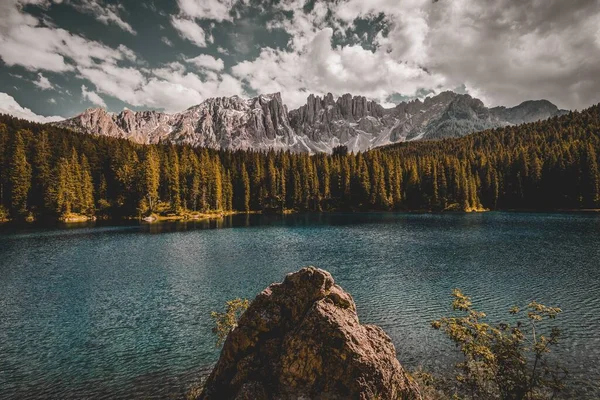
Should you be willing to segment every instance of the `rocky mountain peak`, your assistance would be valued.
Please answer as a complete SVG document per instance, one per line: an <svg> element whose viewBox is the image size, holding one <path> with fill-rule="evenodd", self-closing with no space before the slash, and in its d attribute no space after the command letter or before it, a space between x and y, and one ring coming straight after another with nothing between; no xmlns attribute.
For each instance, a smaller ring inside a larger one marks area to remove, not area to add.
<svg viewBox="0 0 600 400"><path fill-rule="evenodd" d="M530 100L521 103L513 108L507 108L502 106L493 108L490 111L500 118L509 122L512 124L518 124L547 119L554 116L558 116L566 114L568 111L559 109L556 105L547 100Z"/></svg>
<svg viewBox="0 0 600 400"><path fill-rule="evenodd" d="M479 100L468 95L446 91L437 95L401 103L387 109L363 96L354 96L348 93L336 98L331 92L321 97L310 93L305 104L297 109L289 111L283 102L281 93L263 94L247 100L238 96L210 98L180 113L168 114L156 111L137 111L125 110L118 114L110 113L101 108L92 108L73 118L55 124L83 132L128 139L141 143L156 143L160 141L229 150L246 149L266 150L271 149L288 150L296 152L330 152L335 146L344 145L351 151L361 151L401 141L457 137L481 130L502 126L535 121L566 113L547 101L527 101L513 108L499 107L489 109Z"/></svg>
<svg viewBox="0 0 600 400"><path fill-rule="evenodd" d="M256 297L226 339L220 358L209 377L199 398L203 400L222 399L358 399L422 399L421 392L397 360L394 345L382 329L376 326L360 324L353 298L334 282L333 277L326 271L311 266L286 276L283 282L272 284Z"/></svg>

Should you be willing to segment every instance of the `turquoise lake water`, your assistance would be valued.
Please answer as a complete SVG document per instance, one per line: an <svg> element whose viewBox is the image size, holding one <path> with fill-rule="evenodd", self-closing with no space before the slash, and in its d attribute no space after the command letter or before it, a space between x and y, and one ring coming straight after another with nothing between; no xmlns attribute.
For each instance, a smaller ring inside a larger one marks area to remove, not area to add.
<svg viewBox="0 0 600 400"><path fill-rule="evenodd" d="M220 309L225 301L236 297L252 298L271 282L281 281L285 274L311 264L331 271L337 283L353 295L362 322L378 324L392 337L402 365L444 371L456 356L455 349L429 322L450 312L451 290L458 287L473 297L476 306L492 317L505 318L510 307L534 300L564 309L557 321L564 330L561 355L570 371L571 397L600 399L600 214L525 214L509 213L459 214L387 214L338 214L275 216L236 216L219 221L180 224L56 228L0 229L0 399L122 399L179 398L208 371L219 355L211 329L210 311Z"/></svg>

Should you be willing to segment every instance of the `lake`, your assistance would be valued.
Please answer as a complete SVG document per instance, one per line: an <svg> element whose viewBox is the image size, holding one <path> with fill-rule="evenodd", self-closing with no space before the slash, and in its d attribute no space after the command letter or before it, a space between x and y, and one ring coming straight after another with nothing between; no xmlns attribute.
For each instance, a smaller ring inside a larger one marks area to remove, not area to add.
<svg viewBox="0 0 600 400"><path fill-rule="evenodd" d="M179 398L208 371L218 357L209 311L222 309L226 300L238 297L252 298L271 282L281 281L286 274L309 264L331 271L337 283L354 296L361 322L378 324L392 337L402 365L443 372L456 358L456 349L430 323L441 316L450 314L451 290L458 287L473 297L475 305L493 318L506 318L510 307L534 300L565 310L556 321L564 330L561 355L571 374L571 390L580 398L600 398L600 221L600 215L591 213L540 214L506 213L456 214L367 213L363 214L315 214L280 216L240 215L216 221L148 225L0 228L0 399L82 399Z"/></svg>

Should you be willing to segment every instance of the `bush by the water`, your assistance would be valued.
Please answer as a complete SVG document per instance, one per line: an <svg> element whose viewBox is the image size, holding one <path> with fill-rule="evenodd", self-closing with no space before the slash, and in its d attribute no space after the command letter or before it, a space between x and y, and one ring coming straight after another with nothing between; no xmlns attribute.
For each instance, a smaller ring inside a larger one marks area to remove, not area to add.
<svg viewBox="0 0 600 400"><path fill-rule="evenodd" d="M431 323L433 328L441 330L454 342L464 358L456 366L458 373L455 378L455 384L452 390L454 398L469 399L497 399L516 400L551 399L564 389L567 371L558 364L552 362L549 356L552 348L558 344L560 333L559 328L546 324L561 312L560 308L546 306L533 301L523 308L513 307L509 313L514 317L512 323L504 322L492 325L485 322L486 314L474 309L470 298L457 289L453 293L452 309L459 312L461 316L445 317Z"/></svg>
<svg viewBox="0 0 600 400"><path fill-rule="evenodd" d="M211 318L215 321L215 325L212 332L217 336L216 346L221 347L230 331L235 328L240 317L249 306L250 302L246 299L235 298L237 299L231 300L226 302L226 310L223 312L217 312L215 311L211 312Z"/></svg>

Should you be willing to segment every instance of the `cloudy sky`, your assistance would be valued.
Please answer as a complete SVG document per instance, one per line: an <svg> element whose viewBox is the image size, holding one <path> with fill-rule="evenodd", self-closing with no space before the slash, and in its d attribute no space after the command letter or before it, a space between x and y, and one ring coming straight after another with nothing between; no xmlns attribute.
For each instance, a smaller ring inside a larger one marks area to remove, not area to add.
<svg viewBox="0 0 600 400"><path fill-rule="evenodd" d="M548 99L562 108L580 109L600 101L600 0L263 0L0 0L0 111L39 121L72 116L89 107L102 106L111 111L149 109L180 111L209 97L238 95L246 97L280 91L290 109L302 105L309 93L359 94L388 104L449 90L463 91L483 100L488 105L515 105L527 99Z"/></svg>

